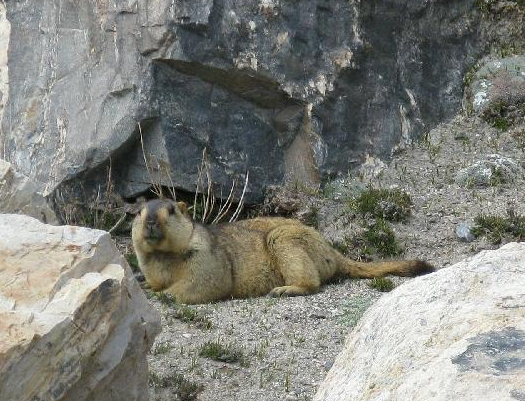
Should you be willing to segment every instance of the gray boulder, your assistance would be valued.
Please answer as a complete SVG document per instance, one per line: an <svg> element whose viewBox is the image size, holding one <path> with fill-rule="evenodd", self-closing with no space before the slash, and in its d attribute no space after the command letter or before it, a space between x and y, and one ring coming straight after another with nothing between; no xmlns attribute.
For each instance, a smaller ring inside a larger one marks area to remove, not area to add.
<svg viewBox="0 0 525 401"><path fill-rule="evenodd" d="M510 243L495 251L484 251L473 257L432 274L414 279L398 287L375 303L367 312L347 340L345 346L315 396L315 401L373 400L405 401L448 400L490 400L513 401L522 399L525 394L525 266L525 243Z"/></svg>
<svg viewBox="0 0 525 401"><path fill-rule="evenodd" d="M0 214L0 334L0 400L5 401L148 401L148 374L147 355L155 337L160 330L160 317L147 301L124 258L118 252L108 233L79 227L46 225L28 216Z"/></svg>
<svg viewBox="0 0 525 401"><path fill-rule="evenodd" d="M10 93L3 108L0 138L7 160L33 181L45 183L44 195L52 193L56 188L82 182L84 188L97 187L107 174L105 167L110 163L119 194L132 197L148 188L151 179L146 170L139 138L141 130L147 160L152 153L151 175L165 184L171 183L164 171L166 166L176 187L194 191L203 148L208 152L214 180L226 192L233 178L250 170L249 201L261 199L265 186L296 180L318 183L322 177L348 172L349 167L362 161L366 154L386 158L395 146L410 140L457 111L462 100L462 74L484 49L479 37L479 14L475 0L372 2L340 0L291 1L227 0L223 1L113 0L102 2L64 2L45 0L36 7L13 1L1 3L9 24L2 18L0 32L9 32L7 81L1 80L0 91Z"/></svg>
<svg viewBox="0 0 525 401"><path fill-rule="evenodd" d="M497 154L489 154L482 160L475 162L467 167L460 170L456 174L455 181L458 185L465 186L489 186L511 181L521 174L523 174L523 170L519 164L513 159Z"/></svg>

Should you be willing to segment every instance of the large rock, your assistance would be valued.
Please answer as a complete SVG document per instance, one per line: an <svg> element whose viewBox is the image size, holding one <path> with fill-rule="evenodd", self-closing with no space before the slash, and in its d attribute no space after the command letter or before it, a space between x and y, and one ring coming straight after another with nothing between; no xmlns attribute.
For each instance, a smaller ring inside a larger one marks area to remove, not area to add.
<svg viewBox="0 0 525 401"><path fill-rule="evenodd" d="M417 278L401 286L379 300L365 315L347 340L343 351L337 359L314 399L318 401L368 400L411 401L444 400L525 400L525 243L511 243L495 251L484 251L469 259L430 275Z"/></svg>
<svg viewBox="0 0 525 401"><path fill-rule="evenodd" d="M33 182L27 177L17 172L10 163L0 159L0 213L17 213L29 215L49 224L57 224L58 220L56 214L42 194L37 189L41 187Z"/></svg>
<svg viewBox="0 0 525 401"><path fill-rule="evenodd" d="M505 109L518 106L518 107L525 103L525 55L515 55L510 57L496 59L494 58L486 60L472 75L469 90L472 103L471 106L473 110L487 117L493 117L501 113Z"/></svg>
<svg viewBox="0 0 525 401"><path fill-rule="evenodd" d="M30 217L17 215L0 215L0 354L0 401L36 401L71 400L114 401L121 400L146 401L148 397L148 378L147 353L160 327L160 317L148 304L142 291L135 281L126 262L116 249L109 235L103 231L67 226L60 227L45 225Z"/></svg>
<svg viewBox="0 0 525 401"><path fill-rule="evenodd" d="M479 160L460 170L456 174L455 181L458 185L465 186L484 186L497 185L506 182L511 182L523 174L523 170L517 162L511 158L497 154L488 154L481 160Z"/></svg>
<svg viewBox="0 0 525 401"><path fill-rule="evenodd" d="M290 0L180 0L112 0L100 2L70 2L43 0L36 8L23 1L4 2L10 26L8 72L9 95L2 119L0 141L5 144L7 160L36 182L46 183L45 194L79 176L87 188L92 178L96 187L105 173L103 166L111 161L119 193L131 197L149 186L138 134L142 131L147 158L153 152L159 160L151 160L151 167L170 165L173 182L178 187L194 191L202 152L206 147L215 180L226 194L232 177L250 170L249 200L261 200L264 186L297 180L317 183L322 176L345 172L368 154L387 157L395 146L420 135L422 131L453 115L461 105L463 73L482 51L478 6L475 0L428 1ZM166 183L170 182L161 172L151 171Z"/></svg>

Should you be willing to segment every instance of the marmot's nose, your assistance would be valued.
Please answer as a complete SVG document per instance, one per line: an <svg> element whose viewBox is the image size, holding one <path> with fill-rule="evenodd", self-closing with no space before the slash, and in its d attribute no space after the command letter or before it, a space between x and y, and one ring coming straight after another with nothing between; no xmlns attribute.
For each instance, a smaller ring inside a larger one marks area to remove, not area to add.
<svg viewBox="0 0 525 401"><path fill-rule="evenodd" d="M145 238L152 239L158 239L162 238L162 232L157 222L158 221L151 220L147 220L145 223Z"/></svg>

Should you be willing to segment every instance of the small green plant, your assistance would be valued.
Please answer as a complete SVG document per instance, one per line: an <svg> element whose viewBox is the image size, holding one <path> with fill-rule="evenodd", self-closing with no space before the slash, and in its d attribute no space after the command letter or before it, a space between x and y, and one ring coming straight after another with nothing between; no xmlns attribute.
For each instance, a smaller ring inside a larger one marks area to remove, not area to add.
<svg viewBox="0 0 525 401"><path fill-rule="evenodd" d="M363 238L368 246L372 247L380 256L389 257L400 255L403 251L402 247L398 243L394 232L385 220L377 219L363 234Z"/></svg>
<svg viewBox="0 0 525 401"><path fill-rule="evenodd" d="M410 195L398 189L391 190L385 189L376 189L370 188L363 192L356 198L352 200L350 206L359 213L365 217L369 217L383 219L391 221L403 221L411 214L412 201Z"/></svg>
<svg viewBox="0 0 525 401"><path fill-rule="evenodd" d="M368 283L369 287L377 290L383 292L389 292L395 288L395 286L394 282L390 279L382 277L377 277L373 279L372 280L372 281Z"/></svg>
<svg viewBox="0 0 525 401"><path fill-rule="evenodd" d="M306 224L317 229L319 225L319 208L315 206L311 206L308 212L305 216L303 220L305 224Z"/></svg>
<svg viewBox="0 0 525 401"><path fill-rule="evenodd" d="M136 253L131 252L133 253L128 253L124 255L132 271L135 273L139 272L140 270L137 258L135 254Z"/></svg>
<svg viewBox="0 0 525 401"><path fill-rule="evenodd" d="M200 384L195 383L188 380L182 375L177 373L174 373L167 376L160 376L154 372L150 372L149 379L149 385L154 388L162 388L169 389L178 397L177 400L184 401L192 401L197 400L199 394L203 391L204 387Z"/></svg>
<svg viewBox="0 0 525 401"><path fill-rule="evenodd" d="M163 304L169 307L173 307L177 305L176 299L173 295L163 292L151 292L147 294L150 299L155 299L162 303Z"/></svg>
<svg viewBox="0 0 525 401"><path fill-rule="evenodd" d="M498 129L502 131L505 131L509 129L510 125L510 123L504 117L498 116L499 117L495 117L492 123L493 126Z"/></svg>
<svg viewBox="0 0 525 401"><path fill-rule="evenodd" d="M502 184L505 180L504 174L501 168L500 167L496 167L493 171L491 176L490 177L490 186L497 186Z"/></svg>
<svg viewBox="0 0 525 401"><path fill-rule="evenodd" d="M179 320L185 323L193 323L197 328L208 330L212 328L213 326L212 322L207 317L200 314L194 309L188 306L184 305L178 303L173 295L163 292L147 292L148 298L152 298L156 299L163 304L172 309L172 311L169 317Z"/></svg>
<svg viewBox="0 0 525 401"><path fill-rule="evenodd" d="M505 236L509 236L519 241L525 241L525 216L517 214L513 211L509 210L506 216L479 214L474 221L475 225L472 229L472 232L476 237L485 236L494 244L500 244L505 237Z"/></svg>
<svg viewBox="0 0 525 401"><path fill-rule="evenodd" d="M353 260L360 261L370 261L372 254L372 250L365 240L361 236L345 236L342 241L336 241L332 243L332 246L342 254L349 258Z"/></svg>
<svg viewBox="0 0 525 401"><path fill-rule="evenodd" d="M195 310L187 306L183 305L177 305L174 310L171 316L174 318L186 323L192 323L196 326L201 329L210 330L213 326L212 322L207 317L200 314Z"/></svg>
<svg viewBox="0 0 525 401"><path fill-rule="evenodd" d="M152 352L153 355L159 355L168 353L173 347L168 343L166 342L164 343L158 343L154 348Z"/></svg>
<svg viewBox="0 0 525 401"><path fill-rule="evenodd" d="M482 116L484 120L490 124L495 128L501 131L506 131L512 126L512 122L509 118L508 113L508 108L505 103L500 101L493 104L490 108L483 112Z"/></svg>
<svg viewBox="0 0 525 401"><path fill-rule="evenodd" d="M221 343L220 338L215 341L209 341L201 345L199 352L199 356L222 362L233 363L239 362L241 365L245 365L247 361L242 350L238 348L233 344L225 344Z"/></svg>

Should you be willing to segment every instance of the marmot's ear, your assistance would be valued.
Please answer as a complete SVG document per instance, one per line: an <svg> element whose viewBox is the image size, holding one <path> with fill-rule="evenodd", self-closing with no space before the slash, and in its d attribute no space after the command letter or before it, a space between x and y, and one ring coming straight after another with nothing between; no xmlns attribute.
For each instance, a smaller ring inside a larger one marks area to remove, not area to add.
<svg viewBox="0 0 525 401"><path fill-rule="evenodd" d="M181 201L176 203L178 207L182 214L187 214L187 207L186 203Z"/></svg>

